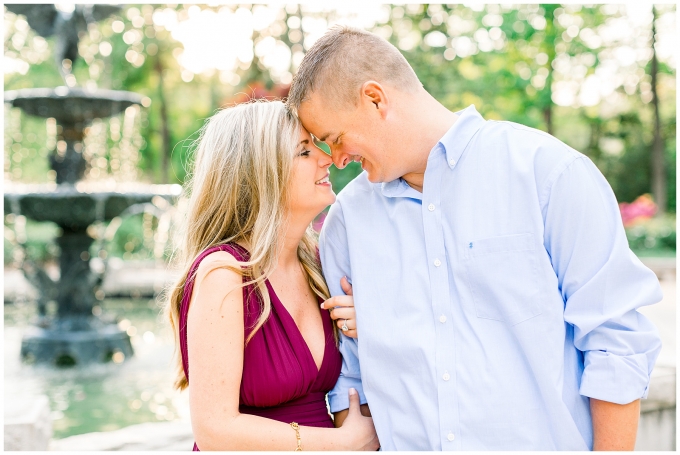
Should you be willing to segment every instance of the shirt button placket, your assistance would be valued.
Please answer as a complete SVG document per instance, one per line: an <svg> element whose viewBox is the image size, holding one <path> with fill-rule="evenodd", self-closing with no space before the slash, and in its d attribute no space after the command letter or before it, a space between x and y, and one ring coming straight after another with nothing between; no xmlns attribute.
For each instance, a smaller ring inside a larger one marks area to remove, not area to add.
<svg viewBox="0 0 680 455"><path fill-rule="evenodd" d="M428 261L431 268L432 302L434 319L440 323L435 326L438 346L453 346L453 329L445 325L449 318L448 273L449 259L446 252L441 218L444 214L437 208L442 207L441 190L436 184L423 192L423 221L425 232L430 237L426 240ZM455 400L455 376L448 370L455 371L455 357L451 349L437 349L435 370L441 379L438 383L438 408L439 426L444 430L441 442L446 450L453 450L455 443L451 444L458 420L451 413L450 406ZM432 172L427 174L426 179L433 182L440 182L442 178L441 172L450 172L449 169L440 165L432 167ZM440 151L442 157L446 160L445 151L442 147Z"/></svg>

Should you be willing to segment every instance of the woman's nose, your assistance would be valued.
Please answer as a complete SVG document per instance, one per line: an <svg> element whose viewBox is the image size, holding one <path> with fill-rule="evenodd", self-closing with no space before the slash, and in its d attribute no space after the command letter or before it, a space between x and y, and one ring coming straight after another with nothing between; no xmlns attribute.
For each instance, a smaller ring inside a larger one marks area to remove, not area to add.
<svg viewBox="0 0 680 455"><path fill-rule="evenodd" d="M323 168L331 167L329 166L333 164L333 160L331 156L324 151L318 148L313 152L316 154L318 161L318 165Z"/></svg>
<svg viewBox="0 0 680 455"><path fill-rule="evenodd" d="M320 167L325 168L326 168L330 167L333 163L332 157L328 155L325 153L322 154L324 155L320 158L319 163Z"/></svg>

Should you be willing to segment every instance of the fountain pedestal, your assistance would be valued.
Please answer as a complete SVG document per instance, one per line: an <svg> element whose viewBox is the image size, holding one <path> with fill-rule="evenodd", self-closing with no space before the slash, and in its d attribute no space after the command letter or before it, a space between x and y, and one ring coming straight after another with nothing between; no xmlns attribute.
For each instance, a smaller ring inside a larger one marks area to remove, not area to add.
<svg viewBox="0 0 680 455"><path fill-rule="evenodd" d="M94 362L105 362L122 355L122 359L130 357L133 352L128 335L114 324L104 322L93 315L92 310L97 300L95 296L97 287L101 285L103 275L92 271L89 264L89 248L94 240L83 230L73 230L62 226L62 235L56 239L61 252L59 259L61 277L57 282L41 283L42 288L46 288L57 303L58 312L54 320L43 318L38 326L31 326L23 336L21 351L21 356L26 362L53 363L62 367Z"/></svg>

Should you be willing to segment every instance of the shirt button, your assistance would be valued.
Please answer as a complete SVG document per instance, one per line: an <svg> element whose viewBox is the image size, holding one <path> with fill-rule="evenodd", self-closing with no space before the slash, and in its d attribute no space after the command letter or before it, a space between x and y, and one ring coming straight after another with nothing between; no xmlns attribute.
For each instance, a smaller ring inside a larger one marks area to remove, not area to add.
<svg viewBox="0 0 680 455"><path fill-rule="evenodd" d="M437 268L438 267L441 265L441 261L439 259L435 259L434 264Z"/></svg>
<svg viewBox="0 0 680 455"><path fill-rule="evenodd" d="M451 432L447 435L447 439L450 441L453 441L455 439L455 435Z"/></svg>
<svg viewBox="0 0 680 455"><path fill-rule="evenodd" d="M454 166L456 163L455 159L450 159L449 162L450 166Z"/></svg>
<svg viewBox="0 0 680 455"><path fill-rule="evenodd" d="M450 378L450 376L447 371L442 377L444 381L448 381Z"/></svg>
<svg viewBox="0 0 680 455"><path fill-rule="evenodd" d="M439 320L441 323L445 323L447 319L445 315L442 314L439 318Z"/></svg>
<svg viewBox="0 0 680 455"><path fill-rule="evenodd" d="M428 210L432 212L433 210L434 212L435 208L434 204L429 204L428 206Z"/></svg>

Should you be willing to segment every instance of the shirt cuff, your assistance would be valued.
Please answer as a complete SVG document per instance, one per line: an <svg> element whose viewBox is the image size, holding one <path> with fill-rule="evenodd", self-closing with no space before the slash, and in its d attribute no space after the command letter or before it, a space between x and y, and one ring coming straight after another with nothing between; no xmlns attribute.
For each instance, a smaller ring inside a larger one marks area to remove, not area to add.
<svg viewBox="0 0 680 455"><path fill-rule="evenodd" d="M349 408L349 389L352 388L356 389L359 394L360 400L360 404L366 404L367 401L364 394L362 383L360 379L340 376L333 390L330 391L328 395L329 406L332 413L338 412Z"/></svg>
<svg viewBox="0 0 680 455"><path fill-rule="evenodd" d="M620 356L604 351L586 351L585 356L585 363L579 393L583 396L618 404L627 404L641 398L647 398L650 375L648 371L648 363L646 354L636 354L625 356Z"/></svg>

